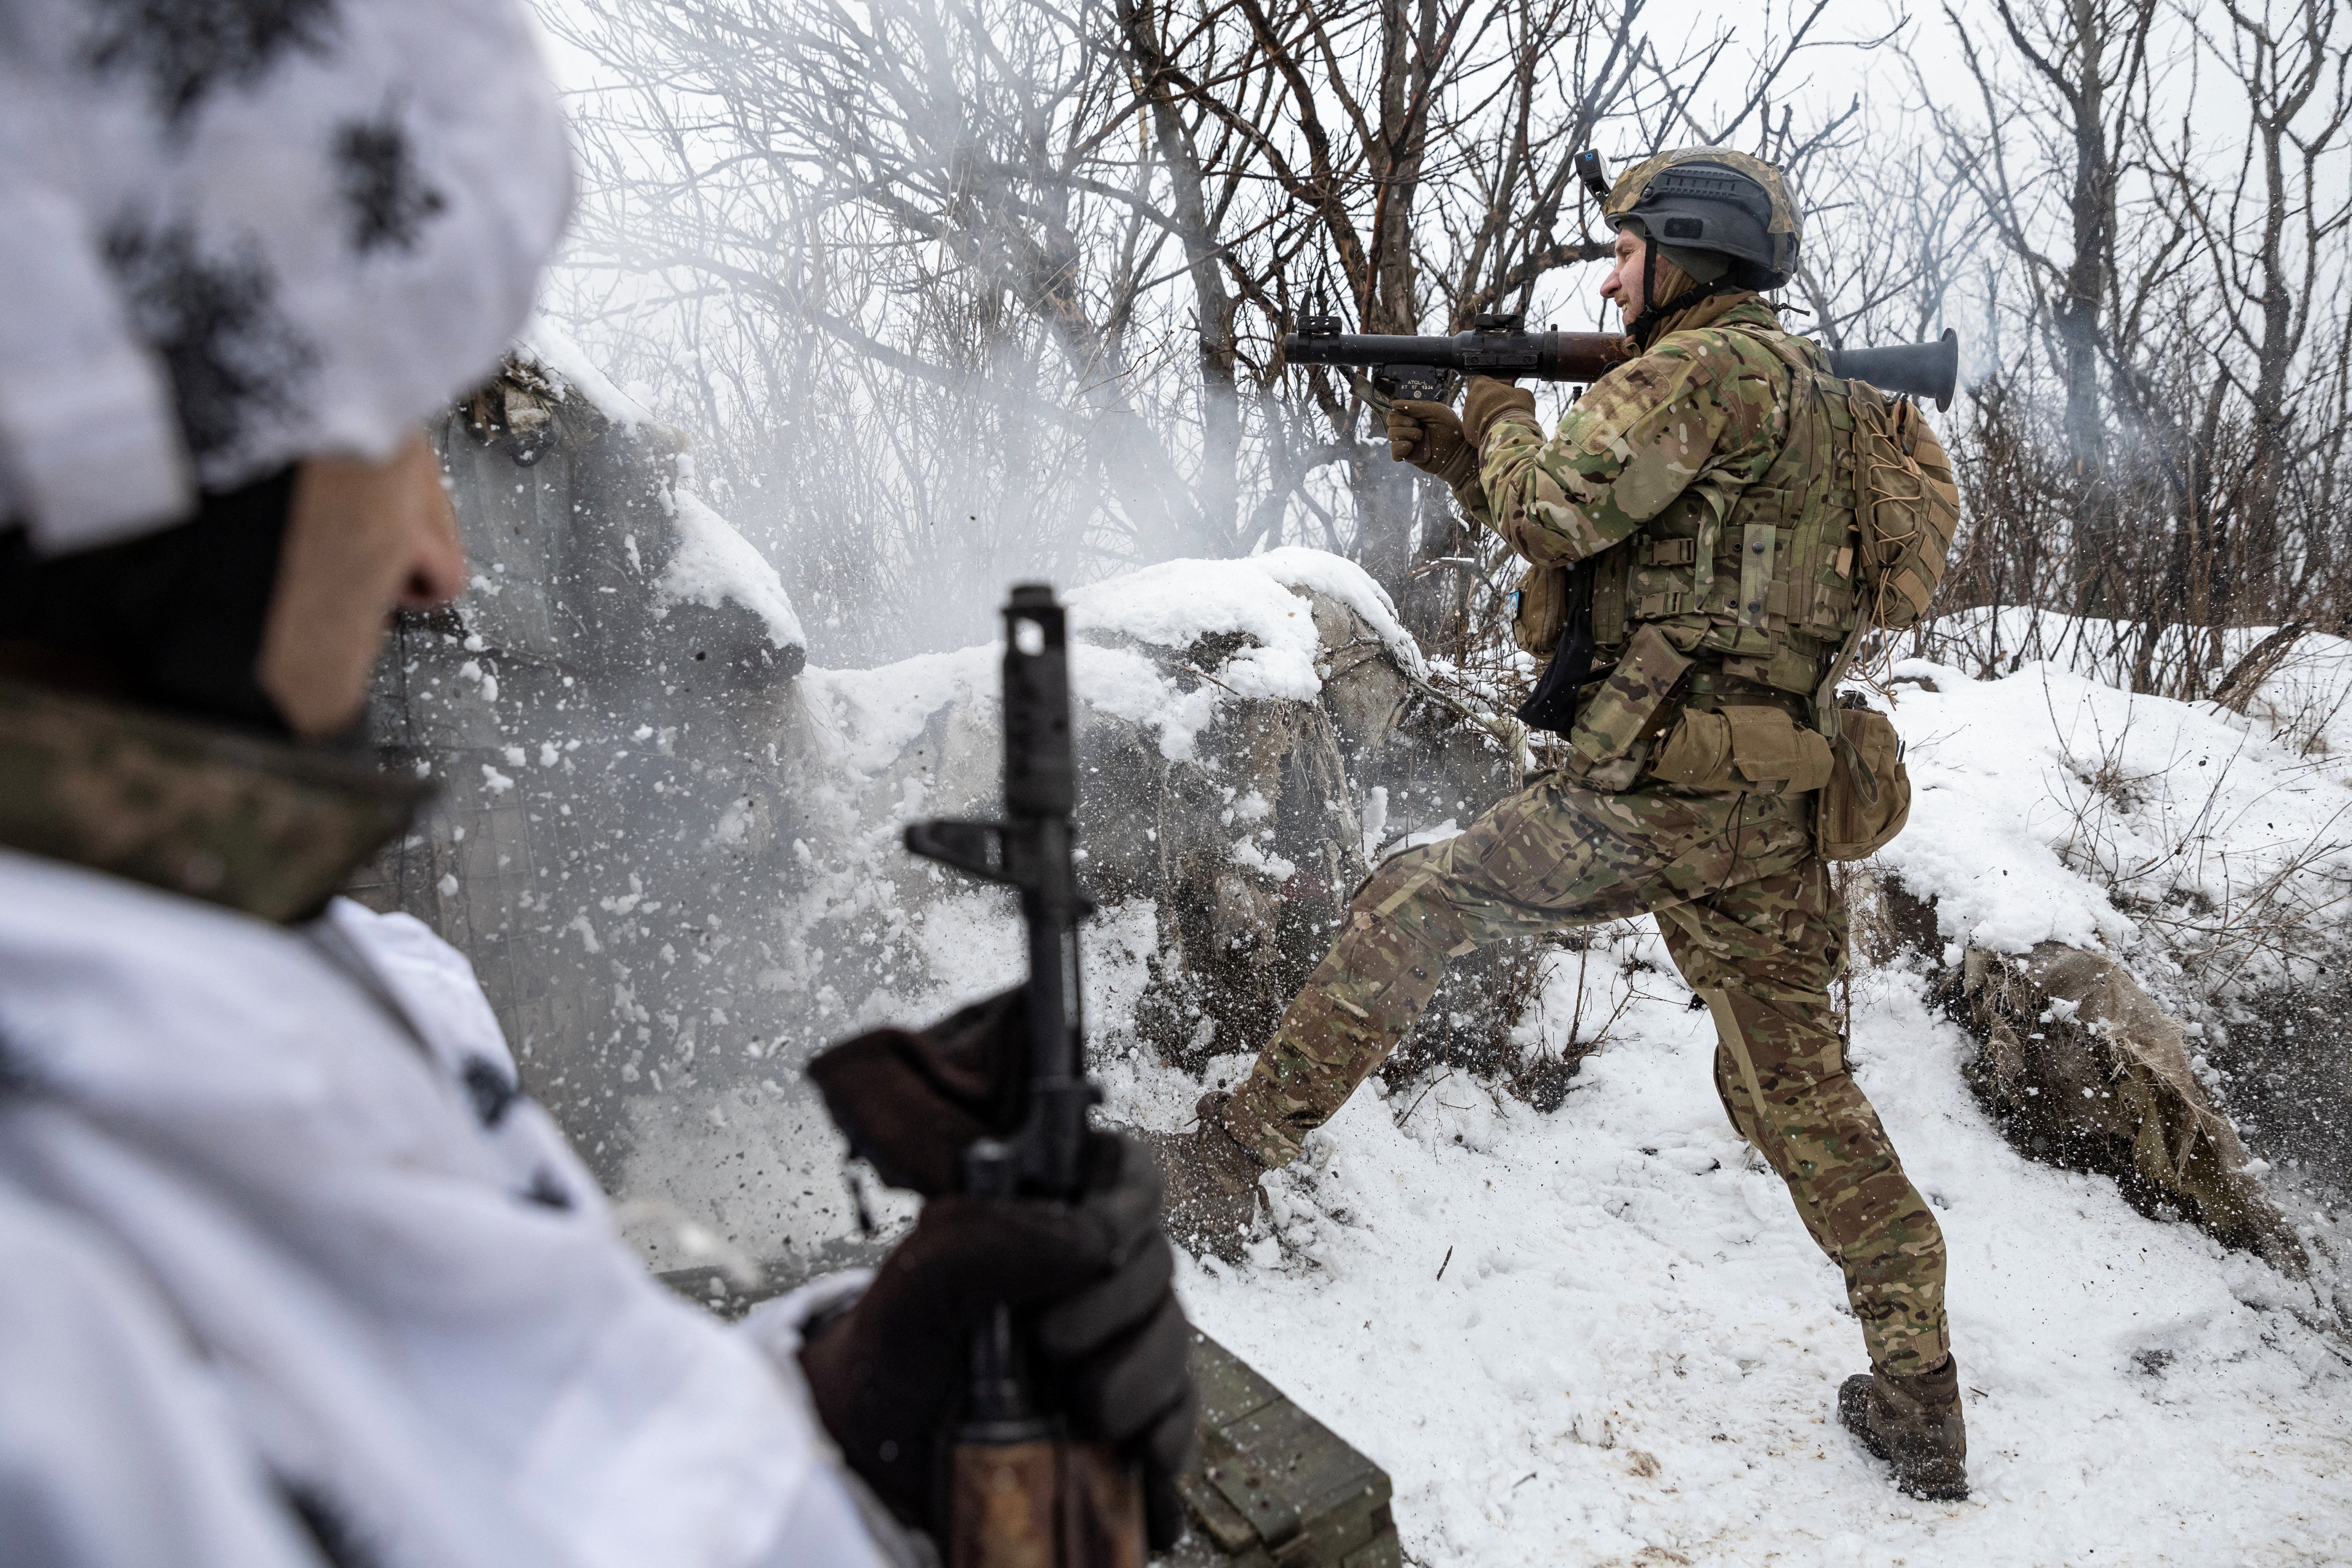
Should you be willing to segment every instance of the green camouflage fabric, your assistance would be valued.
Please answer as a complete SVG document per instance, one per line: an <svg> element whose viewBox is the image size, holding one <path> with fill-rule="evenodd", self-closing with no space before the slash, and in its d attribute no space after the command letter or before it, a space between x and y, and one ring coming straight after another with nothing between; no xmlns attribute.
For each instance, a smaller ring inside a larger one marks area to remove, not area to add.
<svg viewBox="0 0 2352 1568"><path fill-rule="evenodd" d="M1654 784L1622 792L1596 791L1553 774L1510 797L1455 838L1391 858L1357 895L1341 933L1225 1108L1226 1128L1271 1167L1295 1160L1302 1137L1334 1114L1429 1005L1448 959L1490 942L1653 911L1683 976L1712 1009L1718 1035L1714 1078L1730 1120L1782 1175L1814 1240L1841 1268L1874 1365L1898 1373L1934 1367L1949 1352L1944 1304L1945 1251L1941 1232L1849 1070L1828 991L1843 963L1846 921L1811 841L1811 795L1692 794Z"/></svg>
<svg viewBox="0 0 2352 1568"><path fill-rule="evenodd" d="M1743 327L1779 332L1778 318L1757 295L1716 296L1671 322L1652 352L1617 367L1587 391L1548 441L1533 418L1507 415L1489 428L1481 455L1480 496L1464 497L1470 514L1532 563L1566 565L1628 540L1671 507L1723 523L1740 493L1771 468L1786 435L1786 364Z"/></svg>
<svg viewBox="0 0 2352 1568"><path fill-rule="evenodd" d="M80 865L278 922L314 916L355 869L405 827L429 788L362 763L111 703L75 698L13 682L0 682L0 846Z"/></svg>
<svg viewBox="0 0 2352 1568"><path fill-rule="evenodd" d="M1582 698L1569 738L1575 755L1569 766L1591 784L1616 787L1633 783L1647 756L1645 744L1664 716L1672 713L1671 702L1693 662L1654 628L1638 635L1596 689Z"/></svg>

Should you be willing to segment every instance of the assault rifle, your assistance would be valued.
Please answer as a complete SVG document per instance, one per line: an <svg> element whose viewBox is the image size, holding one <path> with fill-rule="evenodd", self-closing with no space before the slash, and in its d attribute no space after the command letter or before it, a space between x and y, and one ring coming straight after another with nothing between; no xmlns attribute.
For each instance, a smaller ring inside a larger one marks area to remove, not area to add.
<svg viewBox="0 0 2352 1568"><path fill-rule="evenodd" d="M1630 339L1606 332L1525 331L1519 314L1482 314L1469 330L1447 337L1344 333L1339 317L1319 313L1302 319L1299 331L1284 337L1284 353L1290 365L1365 367L1375 407L1398 397L1450 402L1461 376L1482 374L1510 380L1591 383L1633 355ZM1832 374L1866 382L1885 392L1934 399L1938 409L1948 409L1956 386L1958 348L1957 331L1948 329L1937 342L1828 352Z"/></svg>
<svg viewBox="0 0 2352 1568"><path fill-rule="evenodd" d="M1094 908L1077 884L1074 857L1075 759L1067 673L1065 613L1047 584L1015 585L1007 606L1003 701L1004 821L933 820L908 826L904 841L911 852L1019 890L1030 958L1025 996L1032 1072L1026 1120L1013 1137L976 1141L966 1152L965 1190L978 1195L1077 1198L1088 1109L1102 1097L1085 1073L1076 926ZM957 1435L952 1474L951 1568L1143 1568L1146 1532L1138 1476L1101 1446L1072 1442L1051 1411L1043 1407L1011 1310L1000 1303L974 1338L969 1419Z"/></svg>

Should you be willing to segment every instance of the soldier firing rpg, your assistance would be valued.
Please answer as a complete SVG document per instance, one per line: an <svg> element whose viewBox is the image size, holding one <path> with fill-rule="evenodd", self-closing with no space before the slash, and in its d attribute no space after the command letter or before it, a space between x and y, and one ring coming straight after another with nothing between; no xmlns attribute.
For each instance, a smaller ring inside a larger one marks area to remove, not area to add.
<svg viewBox="0 0 2352 1568"><path fill-rule="evenodd" d="M1843 708L1837 681L1870 626L1907 625L1940 574L1958 507L1948 461L1915 408L1887 400L1812 342L1786 333L1762 292L1784 286L1798 262L1800 215L1776 167L1719 148L1654 155L1609 184L1589 153L1584 171L1615 237L1615 264L1600 291L1624 313L1624 360L1603 372L1547 438L1530 393L1496 375L1546 374L1575 357L1574 334L1521 334L1517 359L1503 331L1436 341L1471 373L1461 414L1434 398L1394 395L1385 412L1392 454L1447 483L1465 510L1528 562L1515 628L1521 647L1555 663L1527 719L1567 737L1566 761L1447 841L1393 856L1356 896L1341 932L1235 1091L1202 1099L1196 1134L1162 1143L1172 1229L1193 1246L1232 1253L1254 1220L1259 1175L1297 1159L1304 1136L1333 1115L1427 1007L1451 957L1485 944L1648 912L1719 1036L1713 1077L1729 1119L1782 1175L1812 1237L1842 1269L1872 1367L1841 1390L1840 1415L1916 1495L1965 1496L1965 1436L1944 1302L1946 1253L1938 1226L1852 1074L1829 993L1843 966L1846 918L1824 860L1868 852L1901 826L1908 792L1885 717Z"/></svg>

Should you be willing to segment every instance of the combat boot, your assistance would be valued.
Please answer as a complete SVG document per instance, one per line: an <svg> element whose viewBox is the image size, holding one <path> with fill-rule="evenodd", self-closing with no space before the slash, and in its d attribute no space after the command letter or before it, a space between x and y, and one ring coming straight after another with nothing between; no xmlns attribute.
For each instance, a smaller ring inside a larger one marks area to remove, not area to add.
<svg viewBox="0 0 2352 1568"><path fill-rule="evenodd" d="M1942 1366L1927 1373L1892 1374L1880 1371L1850 1376L1841 1387L1838 1403L1841 1420L1877 1457L1891 1463L1899 1489L1911 1496L1932 1500L1959 1500L1968 1497L1965 1430L1956 1362L1948 1357Z"/></svg>
<svg viewBox="0 0 2352 1568"><path fill-rule="evenodd" d="M1163 1178L1163 1216L1170 1237L1191 1252L1209 1252L1228 1262L1237 1262L1258 1210L1258 1180L1266 1168L1225 1129L1223 1112L1228 1093L1213 1090L1198 1102L1196 1130L1179 1133L1136 1132L1158 1161Z"/></svg>

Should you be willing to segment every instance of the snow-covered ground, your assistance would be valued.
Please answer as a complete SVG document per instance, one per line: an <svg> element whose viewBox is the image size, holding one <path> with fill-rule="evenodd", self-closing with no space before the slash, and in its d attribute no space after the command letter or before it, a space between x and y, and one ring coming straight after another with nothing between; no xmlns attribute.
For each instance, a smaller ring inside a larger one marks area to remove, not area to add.
<svg viewBox="0 0 2352 1568"><path fill-rule="evenodd" d="M2022 952L2042 940L2110 946L2140 962L2161 984L2180 960L2207 958L2231 918L2242 931L2259 901L2265 910L2343 913L2352 888L2352 761L2341 747L2306 754L2297 740L2274 739L2269 723L2202 705L2141 696L2047 665L2029 665L2003 679L1976 682L1958 670L1914 658L1895 666L1893 689L1916 796L1911 824L1879 857L1917 895L1937 898L1946 934L1999 952ZM2338 643L2333 675L2340 684L2352 670ZM2309 683L2317 672L2299 666L2293 679Z"/></svg>
<svg viewBox="0 0 2352 1568"><path fill-rule="evenodd" d="M1281 1223L1244 1267L1192 1266L1181 1286L1194 1318L1391 1471L1405 1550L1416 1563L2333 1563L2352 1561L2352 1358L2289 1310L2299 1289L2189 1226L2144 1220L2105 1181L2029 1163L2004 1144L1959 1079L1966 1037L1923 1008L1917 975L1886 971L1857 988L1856 1069L1944 1226L1951 1250L1950 1310L1967 1396L1975 1496L1959 1505L1906 1500L1832 1418L1837 1383L1866 1363L1834 1269L1813 1247L1779 1179L1732 1133L1708 1081L1713 1035L1647 931L1626 936L1586 980L1642 992L1558 1111L1546 1115L1460 1077L1381 1097L1376 1081L1312 1141L1307 1160L1273 1182ZM1113 1075L1114 1108L1161 1126L1181 1125L1199 1086L1164 1069L1129 1068ZM1545 1002L1556 1020L1572 1007L1575 969L1563 964Z"/></svg>
<svg viewBox="0 0 2352 1568"><path fill-rule="evenodd" d="M1864 973L1853 999L1856 1068L1950 1240L1952 1315L1970 1424L1974 1497L1953 1506L1908 1500L1833 1420L1835 1387L1864 1360L1834 1268L1814 1249L1780 1184L1727 1126L1708 1079L1713 1035L1643 921L1617 931L1586 960L1583 1030L1633 994L1560 1108L1548 1115L1461 1075L1360 1093L1272 1186L1278 1223L1243 1267L1187 1263L1181 1286L1197 1320L1391 1472L1403 1544L1414 1563L2352 1563L2352 1347L2315 1307L2315 1292L2185 1226L2142 1218L2108 1182L2029 1163L2003 1141L1960 1078L1970 1040L1927 1008L1922 958ZM2352 887L2352 737L2335 716L2352 668L2344 644L2316 639L2247 717L2130 695L2062 668L2029 665L1995 682L1917 660L1895 671L1916 808L1882 865L1938 904L1948 963L1965 943L2011 953L2053 938L2114 949L2171 1005L2192 1011L2223 972L2279 983L2250 914L2322 910ZM856 1019L929 1016L1015 978L1018 938L1001 904L947 886L902 910L887 881L900 819L948 805L992 780L899 772L950 703L986 706L996 655L981 647L864 672L812 672L803 681L846 790L874 793L816 886L919 959L835 1001ZM1355 570L1307 551L1243 563L1174 563L1073 595L1076 684L1092 705L1157 731L1165 755L1187 756L1219 700L1313 694L1313 628L1286 585L1307 582L1349 599L1385 634L1384 605ZM1098 916L1089 934L1088 1005L1114 1119L1181 1127L1203 1086L1135 1046L1131 1019L1159 935L1152 905L1129 899ZM1259 645L1213 686L1179 693L1134 649L1237 628ZM1577 956L1556 958L1529 1046L1558 1046L1577 1010ZM1246 1055L1214 1063L1211 1081L1238 1076Z"/></svg>
<svg viewBox="0 0 2352 1568"><path fill-rule="evenodd" d="M1862 976L1853 999L1855 1067L1950 1242L1950 1307L1967 1402L1975 1495L1951 1506L1906 1500L1833 1419L1836 1384L1865 1362L1835 1270L1811 1243L1781 1184L1729 1129L1708 1079L1714 1035L1643 921L1587 961L1585 1027L1628 989L1634 994L1559 1110L1547 1115L1463 1076L1361 1092L1272 1186L1277 1223L1244 1266L1192 1265L1182 1286L1195 1318L1391 1471L1404 1546L1414 1563L2074 1564L2352 1563L2352 1343L2327 1327L2311 1289L2185 1226L2142 1218L2107 1181L2031 1163L2004 1142L1959 1076L1972 1042L1927 1007L1917 960ZM2049 939L2106 944L2179 996L2195 988L2175 960L2229 943L2168 920L2265 888L2323 908L2346 879L2350 767L2273 741L2263 721L2128 694L2042 666L1990 683L1916 661L1898 688L1916 794L1912 824L1884 858L1920 893L1939 896L1947 939L2013 952ZM1202 1082L1129 1058L1108 1072L1113 1112L1159 1128L1184 1125ZM1538 1029L1556 1043L1576 1006L1577 959L1556 959ZM2147 901L2127 913L2108 886Z"/></svg>

